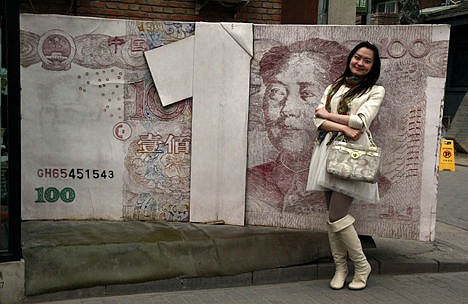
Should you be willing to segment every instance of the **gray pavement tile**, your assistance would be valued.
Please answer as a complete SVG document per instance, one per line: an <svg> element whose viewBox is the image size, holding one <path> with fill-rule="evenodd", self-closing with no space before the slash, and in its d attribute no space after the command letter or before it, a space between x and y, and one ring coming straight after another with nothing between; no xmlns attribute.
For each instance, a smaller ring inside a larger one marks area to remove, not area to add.
<svg viewBox="0 0 468 304"><path fill-rule="evenodd" d="M236 303L247 303L249 300L245 293L238 290L234 289L231 293L227 294L227 298L228 297L233 301Z"/></svg>
<svg viewBox="0 0 468 304"><path fill-rule="evenodd" d="M185 297L185 302L183 303L200 304L205 304L205 302L199 297L195 295L188 295L186 296ZM225 302L228 303L230 302Z"/></svg>

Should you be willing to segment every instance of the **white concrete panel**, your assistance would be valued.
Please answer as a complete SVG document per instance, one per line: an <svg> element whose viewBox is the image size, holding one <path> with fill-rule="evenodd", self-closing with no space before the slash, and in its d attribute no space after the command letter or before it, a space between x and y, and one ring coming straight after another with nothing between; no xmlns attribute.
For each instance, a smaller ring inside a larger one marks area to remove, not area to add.
<svg viewBox="0 0 468 304"><path fill-rule="evenodd" d="M436 109L440 106L440 111L426 111L426 121L433 122L426 126L425 135L425 154L424 159L432 160L436 154L436 164L434 169L432 161L425 162L423 168L421 199L422 202L427 202L421 206L421 215L420 234L419 239L434 241L435 237L436 212L437 206L437 189L435 193L433 189L438 187L438 172L437 174L438 165L437 161L439 158L441 139L441 122L443 114L445 87L445 83L436 78L428 78L427 90L426 94L428 97L428 108ZM432 27L432 42L443 41L448 42L450 38L450 25L445 25L439 24ZM443 60L444 68L447 66L447 61Z"/></svg>
<svg viewBox="0 0 468 304"><path fill-rule="evenodd" d="M121 142L113 137L113 129L117 122L123 119L117 108L123 108L123 100L116 99L123 96L124 70L112 65L118 55L115 46L107 39L125 35L126 24L124 20L85 19L60 16L24 15L21 18L21 28L24 32L22 39L21 76L22 96L21 100L22 154L22 219L53 219L70 218L74 219L95 218L120 219L122 212L122 176L124 155ZM105 42L105 48L98 58L93 57L93 47ZM89 32L96 32L100 34L94 36ZM30 53L25 53L28 45Z"/></svg>
<svg viewBox="0 0 468 304"><path fill-rule="evenodd" d="M251 33L251 24L234 24L233 29L240 29L236 33L246 33L247 37L241 38L245 43L239 44L239 39L235 39L226 29L231 27L227 24L197 23L195 31L192 140L190 216L191 221L198 222L221 220L228 224L244 225L247 148L247 130L250 66L251 56L247 50Z"/></svg>
<svg viewBox="0 0 468 304"><path fill-rule="evenodd" d="M440 122L442 117L443 109L444 85L444 82L437 78L428 77L426 88L427 103L426 107L433 110L426 112L424 138L424 160L422 168L421 199L421 207L419 239L435 241L435 228L437 200L437 188L438 184L437 175L437 156L439 153L440 142L441 138L440 133Z"/></svg>
<svg viewBox="0 0 468 304"><path fill-rule="evenodd" d="M192 96L193 65L194 35L190 37L174 42L163 47L156 48L152 50L145 52L145 56L162 104L166 106L171 104L188 98Z"/></svg>
<svg viewBox="0 0 468 304"><path fill-rule="evenodd" d="M252 26L247 24L235 23L230 23L222 22L221 25L226 31L239 45L242 48L252 57L253 55L253 35Z"/></svg>

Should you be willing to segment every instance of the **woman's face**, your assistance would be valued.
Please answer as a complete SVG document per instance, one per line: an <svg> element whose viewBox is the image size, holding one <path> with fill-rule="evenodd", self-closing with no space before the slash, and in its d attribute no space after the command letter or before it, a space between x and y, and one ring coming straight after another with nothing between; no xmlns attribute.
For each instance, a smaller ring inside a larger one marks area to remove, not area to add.
<svg viewBox="0 0 468 304"><path fill-rule="evenodd" d="M371 71L374 61L374 53L372 50L365 47L361 47L363 48L358 49L351 59L349 67L353 75L359 77L363 77L367 75Z"/></svg>
<svg viewBox="0 0 468 304"><path fill-rule="evenodd" d="M274 81L266 84L266 89L263 101L263 110L269 138L272 144L281 152L297 154L302 154L306 157L311 156L305 152L313 147L314 129L312 121L314 114L314 107L318 104L326 82L325 76L327 71L328 65L324 58L317 54L306 52L292 54L288 61L283 68L276 76Z"/></svg>

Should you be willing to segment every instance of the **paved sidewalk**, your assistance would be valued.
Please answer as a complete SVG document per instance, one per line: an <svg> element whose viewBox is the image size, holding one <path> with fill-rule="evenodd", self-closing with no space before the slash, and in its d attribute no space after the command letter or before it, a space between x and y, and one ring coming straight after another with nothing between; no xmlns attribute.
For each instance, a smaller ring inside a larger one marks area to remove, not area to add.
<svg viewBox="0 0 468 304"><path fill-rule="evenodd" d="M154 303L161 304L204 303L243 304L293 304L304 303L337 304L344 303L351 304L355 303L364 304L388 303L395 304L418 303L432 303L457 304L468 303L468 272L459 272L457 273L449 273L406 275L388 275L371 277L367 289L360 291L351 291L346 289L335 291L328 288L328 280L319 280L290 283L244 287L211 289L186 291L153 293L108 297L82 299L53 302L46 302L50 304L128 304L132 303L143 304L150 304Z"/></svg>
<svg viewBox="0 0 468 304"><path fill-rule="evenodd" d="M461 153L456 152L455 155L455 164L457 165L464 166L468 166L468 154L459 152Z"/></svg>

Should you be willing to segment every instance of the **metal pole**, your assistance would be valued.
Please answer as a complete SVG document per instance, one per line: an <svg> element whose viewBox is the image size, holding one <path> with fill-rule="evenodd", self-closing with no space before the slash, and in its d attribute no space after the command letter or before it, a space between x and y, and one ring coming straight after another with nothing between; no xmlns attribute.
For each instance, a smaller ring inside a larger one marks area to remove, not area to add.
<svg viewBox="0 0 468 304"><path fill-rule="evenodd" d="M366 24L369 25L371 24L372 8L372 0L367 0L367 9Z"/></svg>

